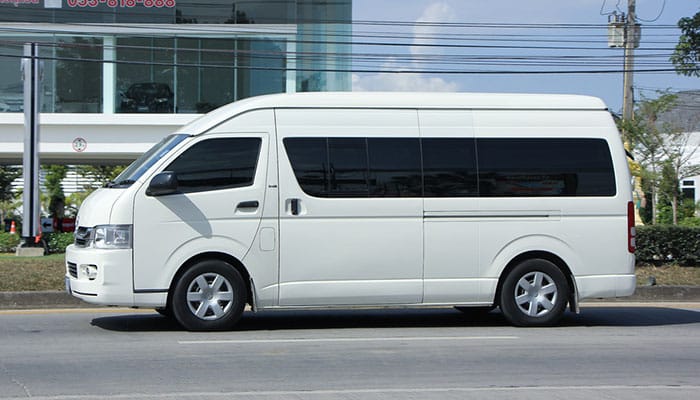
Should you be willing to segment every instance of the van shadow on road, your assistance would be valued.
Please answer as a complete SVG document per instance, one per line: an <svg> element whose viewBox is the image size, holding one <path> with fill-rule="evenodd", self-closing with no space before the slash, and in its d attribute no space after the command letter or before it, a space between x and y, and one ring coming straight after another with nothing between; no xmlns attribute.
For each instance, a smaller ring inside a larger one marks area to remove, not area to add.
<svg viewBox="0 0 700 400"><path fill-rule="evenodd" d="M450 308L438 308L436 309L379 309L345 310L291 311L278 311L254 313L246 312L240 322L234 327L233 331L254 331L342 329L373 328L415 328L466 327L505 327L509 325L498 310L485 314L465 314ZM676 325L700 323L700 312L688 310L658 307L625 307L612 306L583 308L580 314L567 313L560 323L560 327L635 327ZM159 315L153 314L124 315L100 317L92 320L92 325L106 330L124 332L146 332L179 331L183 329L173 320Z"/></svg>

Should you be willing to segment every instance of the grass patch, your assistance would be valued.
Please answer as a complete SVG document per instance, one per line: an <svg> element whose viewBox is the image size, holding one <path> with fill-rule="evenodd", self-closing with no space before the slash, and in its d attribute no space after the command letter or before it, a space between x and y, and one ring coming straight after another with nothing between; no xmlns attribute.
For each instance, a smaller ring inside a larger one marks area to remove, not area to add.
<svg viewBox="0 0 700 400"><path fill-rule="evenodd" d="M659 266L649 265L638 265L636 269L637 281L638 286L643 286L648 284L649 278L653 276L656 280L657 285L683 285L700 286L700 267L683 267L676 265L663 265Z"/></svg>
<svg viewBox="0 0 700 400"><path fill-rule="evenodd" d="M13 254L0 254L0 291L42 291L65 290L65 285L64 281L65 271L64 254L56 254L40 257L17 257Z"/></svg>
<svg viewBox="0 0 700 400"><path fill-rule="evenodd" d="M0 254L0 291L60 291L65 289L64 277L65 273L64 254L56 254L40 257L17 257L13 254ZM637 281L639 286L647 285L650 276L654 276L658 285L687 285L700 286L700 267L681 267L677 265L664 265L660 266L648 265L641 265L636 268Z"/></svg>

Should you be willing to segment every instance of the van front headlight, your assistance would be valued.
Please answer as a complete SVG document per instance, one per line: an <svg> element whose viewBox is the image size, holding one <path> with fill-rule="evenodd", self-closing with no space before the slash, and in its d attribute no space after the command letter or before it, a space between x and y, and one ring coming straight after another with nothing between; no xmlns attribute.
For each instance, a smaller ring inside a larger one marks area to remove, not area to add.
<svg viewBox="0 0 700 400"><path fill-rule="evenodd" d="M94 248L103 249L132 249L132 225L97 225L93 231L93 240L92 240Z"/></svg>

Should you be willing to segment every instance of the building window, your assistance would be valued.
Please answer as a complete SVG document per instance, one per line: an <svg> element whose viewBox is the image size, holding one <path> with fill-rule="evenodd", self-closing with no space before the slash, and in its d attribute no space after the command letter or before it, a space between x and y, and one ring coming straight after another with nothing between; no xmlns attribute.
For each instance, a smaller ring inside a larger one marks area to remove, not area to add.
<svg viewBox="0 0 700 400"><path fill-rule="evenodd" d="M42 112L89 113L203 113L236 100L263 94L303 91L350 90L352 0L249 0L243 1L211 0L205 4L196 0L179 0L163 3L163 7L115 7L103 2L94 7L78 3L60 8L45 8L43 3L0 3L0 23L22 23L22 27L8 29L0 35L0 112L22 112L23 93L19 70L22 45L27 42L38 43L46 64ZM84 33L81 37L64 31L64 23L78 23ZM40 31L55 30L40 36L33 33L33 24L41 24ZM210 24L219 24L215 30Z"/></svg>
<svg viewBox="0 0 700 400"><path fill-rule="evenodd" d="M116 112L127 113L163 113L174 112L174 96L173 92L174 76L174 39L162 38L117 38L117 60L116 87L119 98L115 104Z"/></svg>
<svg viewBox="0 0 700 400"><path fill-rule="evenodd" d="M21 59L24 43L34 42L39 44L40 56L44 58L44 78L42 82L42 112L82 113L101 113L102 101L102 39L97 37L20 37L12 38L4 37L0 47L0 53L8 56L0 56L0 112L23 112L23 85L20 72Z"/></svg>
<svg viewBox="0 0 700 400"><path fill-rule="evenodd" d="M59 37L55 49L56 54L55 69L55 108L54 112L73 113L98 113L102 111L103 90L102 62L103 54L102 39L94 37Z"/></svg>

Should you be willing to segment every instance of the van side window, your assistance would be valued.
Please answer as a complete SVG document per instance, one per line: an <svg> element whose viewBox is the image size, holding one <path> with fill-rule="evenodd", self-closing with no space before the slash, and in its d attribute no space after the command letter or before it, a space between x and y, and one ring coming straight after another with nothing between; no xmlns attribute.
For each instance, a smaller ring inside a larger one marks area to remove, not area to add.
<svg viewBox="0 0 700 400"><path fill-rule="evenodd" d="M615 177L609 149L606 141L601 139L565 138L477 138L477 145L479 180L479 195L483 197L596 196L612 196L616 195Z"/></svg>
<svg viewBox="0 0 700 400"><path fill-rule="evenodd" d="M284 139L284 144L289 158L293 167L296 178L303 191L311 196L322 197L328 197L328 154L327 139L323 138L295 138L293 139Z"/></svg>
<svg viewBox="0 0 700 400"><path fill-rule="evenodd" d="M474 138L427 138L422 140L425 197L476 197L478 192L475 146Z"/></svg>
<svg viewBox="0 0 700 400"><path fill-rule="evenodd" d="M165 170L176 172L180 190L185 193L192 192L206 191L249 186L253 184L261 143L261 138L219 138L206 140L197 143L188 149L169 165Z"/></svg>
<svg viewBox="0 0 700 400"><path fill-rule="evenodd" d="M369 176L370 180L369 185L371 197L422 197L421 158L420 139L406 138L401 139L385 138L368 138Z"/></svg>
<svg viewBox="0 0 700 400"><path fill-rule="evenodd" d="M351 138L285 138L284 143L296 177L303 191L311 196L322 197L502 197L614 196L616 192L614 169L607 142L602 139L568 138Z"/></svg>
<svg viewBox="0 0 700 400"><path fill-rule="evenodd" d="M328 140L329 173L328 175L330 179L328 195L331 197L369 197L368 180L368 160L366 139L362 138L332 138Z"/></svg>
<svg viewBox="0 0 700 400"><path fill-rule="evenodd" d="M319 197L422 197L420 141L416 138L285 138L284 144L298 182L306 194Z"/></svg>

